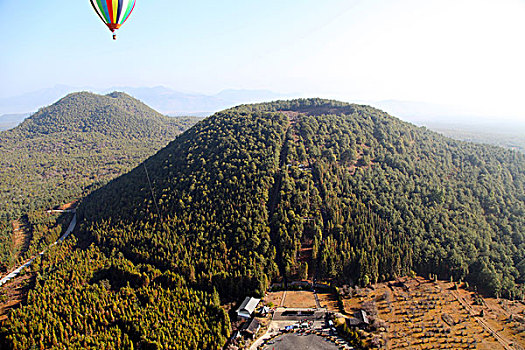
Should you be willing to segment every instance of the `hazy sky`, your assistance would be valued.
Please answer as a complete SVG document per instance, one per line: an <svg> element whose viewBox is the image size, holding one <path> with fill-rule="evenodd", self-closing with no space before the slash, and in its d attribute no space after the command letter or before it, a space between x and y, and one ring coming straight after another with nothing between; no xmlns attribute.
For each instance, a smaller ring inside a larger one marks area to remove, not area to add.
<svg viewBox="0 0 525 350"><path fill-rule="evenodd" d="M199 1L139 0L130 18L120 31L116 43L94 12L88 0L0 0L0 98L61 84L102 88L113 86L149 86L164 85L177 90L211 93L230 88L261 89L312 96L332 97L347 101L404 100L456 105L473 112L510 116L525 119L525 0L316 0L203 0Z"/></svg>

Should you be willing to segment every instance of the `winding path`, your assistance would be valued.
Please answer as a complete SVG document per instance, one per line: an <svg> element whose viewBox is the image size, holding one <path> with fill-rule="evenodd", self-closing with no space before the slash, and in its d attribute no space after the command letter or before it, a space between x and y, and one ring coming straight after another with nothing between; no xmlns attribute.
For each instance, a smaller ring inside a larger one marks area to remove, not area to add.
<svg viewBox="0 0 525 350"><path fill-rule="evenodd" d="M29 267L32 263L38 256L34 256L34 257L15 269L6 276L0 280L0 287L12 279L18 276L25 268ZM77 221L77 217L75 213L65 233L55 242L51 244L45 249L38 254L40 256L44 254L47 250L58 243L62 242L69 236L76 226Z"/></svg>

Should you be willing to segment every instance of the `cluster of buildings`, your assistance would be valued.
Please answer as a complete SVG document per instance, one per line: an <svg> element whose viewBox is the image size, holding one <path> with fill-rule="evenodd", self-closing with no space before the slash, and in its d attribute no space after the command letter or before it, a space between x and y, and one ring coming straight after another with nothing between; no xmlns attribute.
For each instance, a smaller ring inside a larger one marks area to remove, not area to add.
<svg viewBox="0 0 525 350"><path fill-rule="evenodd" d="M232 334L231 345L236 344L241 337L248 339L254 339L261 327L259 320L255 316L265 316L271 311L267 306L258 307L262 299L251 297L246 297L236 311L237 320L243 322L239 329ZM317 317L315 310L287 310L276 316L285 318L294 317L297 319L301 316L307 317L296 324L286 327L283 331L292 331L296 329L303 329L311 327L314 321L308 322L307 320L313 317L313 320L322 316ZM366 310L360 310L351 317L346 317L347 325L352 328L360 328L365 329L369 327L371 322ZM324 312L321 310L326 322L326 327L330 330L330 334L337 334L333 321L333 314L330 312Z"/></svg>
<svg viewBox="0 0 525 350"><path fill-rule="evenodd" d="M258 309L257 308L261 300L262 299L251 297L246 297L242 303L236 311L237 318L241 320L246 320L246 321L241 329L235 333L233 337L237 338L241 336L247 337L253 339L259 330L261 325L260 322L253 316L257 313L262 316L266 316L270 310L268 307L264 306Z"/></svg>

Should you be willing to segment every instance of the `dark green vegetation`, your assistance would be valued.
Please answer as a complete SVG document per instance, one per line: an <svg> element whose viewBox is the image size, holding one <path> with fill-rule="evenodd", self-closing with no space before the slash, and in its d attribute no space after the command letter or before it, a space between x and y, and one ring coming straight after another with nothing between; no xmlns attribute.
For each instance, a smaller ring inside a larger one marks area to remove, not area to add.
<svg viewBox="0 0 525 350"><path fill-rule="evenodd" d="M83 346L115 347L164 348L219 348L228 332L227 317L217 309L219 295L223 301L238 300L248 294L262 294L271 280L309 276L338 283L368 284L415 272L466 281L486 293L522 298L525 279L525 156L515 151L455 141L403 122L371 107L314 99L242 106L221 112L194 126L140 166L89 195L79 209L79 246L70 248L76 264L50 262L48 276L30 295L29 304L10 317L5 334L13 349L40 342L38 326L49 330L64 327L80 312L88 330L89 340L77 329L78 337L52 335L41 340L46 348L55 343L72 348ZM76 298L52 289L55 278L63 284L73 279ZM185 329L195 336L193 344L181 333L163 331L170 328ZM24 327L16 320L38 318L40 322ZM50 298L61 295L68 300L51 306ZM97 305L115 305L112 316ZM198 296L199 306L194 305L198 298L181 298L179 292ZM157 325L152 327L149 312L156 312ZM157 294L166 300L167 306L158 307ZM130 307L123 293L138 301ZM34 316L43 309L47 316ZM79 248L90 245L87 252Z"/></svg>
<svg viewBox="0 0 525 350"><path fill-rule="evenodd" d="M178 134L197 121L193 118L170 118L159 114L139 101L121 93L114 93L104 96L87 93L75 93L65 97L53 105L40 110L14 129L0 133L0 272L14 264L12 250L10 221L38 210L50 208L78 198L130 169L164 146Z"/></svg>
<svg viewBox="0 0 525 350"><path fill-rule="evenodd" d="M33 269L37 274L26 306L10 313L8 326L10 335L3 339L4 346L14 349L40 348L45 349L160 349L170 343L169 349L198 349L217 348L216 344L223 344L228 336L229 318L218 304L218 296L190 289L182 278L169 272L163 273L149 265L133 265L118 254L107 257L94 247L85 250L73 249L75 238L44 256ZM179 346L173 346L173 339L179 340Z"/></svg>

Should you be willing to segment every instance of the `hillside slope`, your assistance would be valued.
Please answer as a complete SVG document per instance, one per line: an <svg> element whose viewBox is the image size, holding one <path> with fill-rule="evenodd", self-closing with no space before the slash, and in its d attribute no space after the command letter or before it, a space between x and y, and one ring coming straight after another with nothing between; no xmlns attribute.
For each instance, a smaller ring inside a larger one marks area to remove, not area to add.
<svg viewBox="0 0 525 350"><path fill-rule="evenodd" d="M153 185L153 197L141 166L89 197L83 205L85 218L84 231L93 233L99 243L119 248L135 261L145 261L176 270L198 281L215 281L218 288L232 294L233 289L263 291L268 280L279 274L286 278L305 270L304 262L310 262L310 272L326 278L357 282L384 280L411 271L469 280L492 293L512 296L519 292L515 284L525 276L517 267L525 258L525 162L522 154L495 147L458 142L398 120L372 108L321 100L300 100L238 107L218 114L192 129L146 162ZM274 255L280 266L280 272L274 267ZM301 250L307 255L301 259Z"/></svg>
<svg viewBox="0 0 525 350"><path fill-rule="evenodd" d="M420 274L467 280L484 292L513 298L522 296L525 276L525 157L520 153L495 147L459 142L401 121L374 108L318 99L310 99L241 106L218 113L193 127L135 169L89 195L78 210L82 223L78 233L79 247L92 244L97 253L93 261L113 259L117 272L107 275L109 290L96 293L105 300L117 298L123 290L115 287L129 282L132 294L145 293L146 298L173 286L165 280L184 281L184 288L201 291L217 305L217 291L224 302L255 294L262 295L272 280L289 280L308 276L338 284L376 282L415 272ZM31 302L10 317L10 340L27 344L38 335L38 326L30 315L38 313L55 322L67 323L68 307L54 310L46 301L55 280L51 275L31 297ZM99 280L86 278L107 271L99 267L69 265L57 268L53 274L77 276L85 282L74 283L75 294L91 296ZM138 326L146 321L136 320L134 330L134 346L163 339L165 344L185 344L181 334L166 335L164 325L150 334ZM223 315L205 313L216 322L210 336L218 342L227 334ZM189 311L176 322L160 310L156 317L176 327L187 325L193 314ZM72 310L83 303L63 292L56 292ZM205 341L209 336L198 336L202 323L192 327L196 342ZM130 330L121 325L118 316L114 331L126 333ZM218 348L223 344L211 341L199 348ZM24 328L15 325L19 318L32 324ZM89 316L94 328L105 323ZM194 303L183 299L180 306L187 308ZM74 248L73 256L84 254L81 248ZM63 344L75 344L76 339L66 339ZM115 344L116 338L107 337L108 344ZM51 344L51 338L46 336L44 344ZM154 285L152 291L140 288Z"/></svg>
<svg viewBox="0 0 525 350"><path fill-rule="evenodd" d="M47 209L79 197L120 174L126 172L172 140L175 136L195 122L193 119L171 118L161 115L137 100L125 94L116 92L105 96L82 92L68 95L49 107L43 108L28 118L16 128L0 133L0 204L1 202L0 221L13 220L28 212L40 209ZM6 240L0 243L0 251L9 245L9 232L2 232L1 236ZM4 252L2 262L7 263Z"/></svg>

